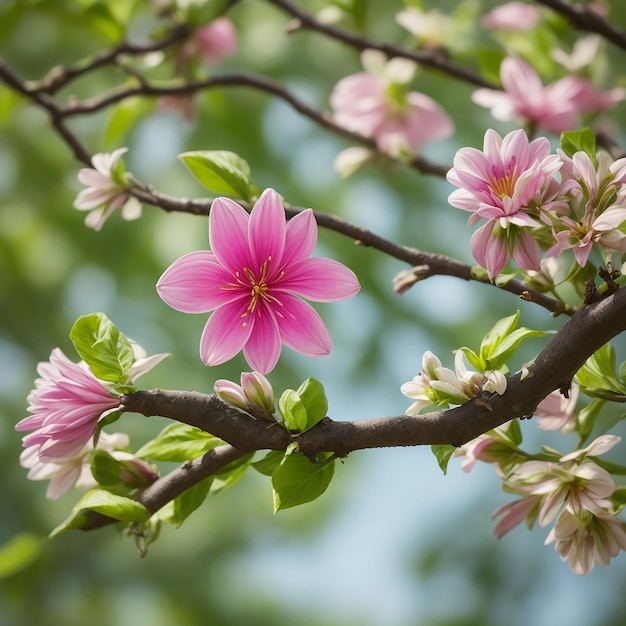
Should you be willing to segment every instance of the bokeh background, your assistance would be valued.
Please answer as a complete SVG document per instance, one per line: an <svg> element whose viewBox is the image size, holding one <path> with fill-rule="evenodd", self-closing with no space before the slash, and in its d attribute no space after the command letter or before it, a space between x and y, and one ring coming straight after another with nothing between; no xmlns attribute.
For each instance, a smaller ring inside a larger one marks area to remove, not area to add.
<svg viewBox="0 0 626 626"><path fill-rule="evenodd" d="M479 466L466 475L455 460L444 477L427 447L356 452L340 465L328 493L314 503L273 516L270 481L251 471L232 489L210 499L179 529L168 527L142 560L129 538L121 538L113 527L90 533L73 531L46 542L45 535L64 519L77 497L76 491L53 503L45 499L46 484L29 482L18 462L20 437L13 427L24 415L37 364L57 345L75 359L68 333L77 316L101 310L150 353L171 352L175 355L140 381L142 386L211 392L216 378L236 379L246 367L241 357L216 369L202 366L197 347L205 316L187 316L167 308L153 288L161 272L180 254L207 247L207 220L145 206L143 219L128 224L115 215L98 234L84 227L82 214L73 209L79 165L53 130L46 115L0 85L0 607L1 626L269 625L344 626L544 625L557 621L574 626L618 626L625 622L626 557L577 578L544 541L548 529L516 529L499 542L492 535L491 512L508 500L490 466ZM157 113L154 101L129 103L97 115L74 120L71 127L93 153L128 146L127 169L165 193L200 197L204 192L176 158L182 150L227 148L249 161L257 186L275 188L291 203L333 213L401 243L471 261L465 215L447 205L448 183L390 163L371 166L344 180L333 171L333 159L349 143L322 130L275 99L244 87L214 90L198 99L196 119L187 123L178 112ZM341 260L356 271L364 288L351 301L319 307L335 338L333 354L322 360L307 359L286 350L270 378L276 389L297 386L309 375L326 385L333 419L357 419L402 413L409 404L398 388L418 372L423 352L430 348L451 366L453 347L475 346L494 321L521 308L523 325L557 329L561 321L492 288L445 278L432 278L399 297L392 291L392 279L403 265L332 232L321 232L317 253ZM148 4L138 0L0 0L0 53L24 78L39 79L55 64L72 63L112 44L127 11L134 14L128 36L141 41L158 27ZM360 70L358 52L310 32L283 36L290 19L261 0L246 0L231 11L239 33L239 52L218 71L245 69L271 76L318 109L327 109L329 92L340 77ZM515 126L496 124L468 99L473 87L425 70L415 79L415 88L436 98L454 118L458 130L452 139L428 146L424 156L448 165L461 145L480 146L487 126L506 132ZM407 44L411 38L392 21L401 2L367 2L367 30L377 37ZM136 448L168 424L165 419L126 415L114 427L129 433ZM62 97L96 95L121 78L109 68L74 83ZM457 53L458 61L478 68L478 58L504 54L497 41L479 28L468 34L482 55ZM433 2L425 8L465 12L468 23L497 2ZM624 104L612 115L613 136L623 140ZM523 423L527 446L533 450L539 440L534 422ZM614 0L611 16L624 27L626 6ZM576 442L557 435L547 441L567 452ZM535 339L519 362L543 345ZM617 54L607 68L619 71ZM301 2L313 11L323 3Z"/></svg>

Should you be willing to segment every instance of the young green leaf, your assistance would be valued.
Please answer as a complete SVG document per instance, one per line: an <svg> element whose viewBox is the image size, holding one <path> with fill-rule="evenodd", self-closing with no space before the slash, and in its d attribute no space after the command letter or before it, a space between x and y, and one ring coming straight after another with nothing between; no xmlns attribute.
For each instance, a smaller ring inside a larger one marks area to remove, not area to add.
<svg viewBox="0 0 626 626"><path fill-rule="evenodd" d="M297 392L305 408L307 417L306 430L310 429L327 415L328 409L328 403L324 388L321 382L314 378L309 378L298 388Z"/></svg>
<svg viewBox="0 0 626 626"><path fill-rule="evenodd" d="M220 470L214 475L214 480L210 490L212 494L216 494L225 489L235 484L243 475L249 466L254 454L255 453L250 453L228 464Z"/></svg>
<svg viewBox="0 0 626 626"><path fill-rule="evenodd" d="M437 460L438 464L444 475L448 474L447 473L447 467L450 459L456 448L455 446L446 444L442 445L432 445L431 450Z"/></svg>
<svg viewBox="0 0 626 626"><path fill-rule="evenodd" d="M299 394L295 390L287 389L282 393L278 403L278 409L288 430L292 432L302 432L306 430L308 421L306 407Z"/></svg>
<svg viewBox="0 0 626 626"><path fill-rule="evenodd" d="M97 378L105 381L122 384L126 382L125 372L133 365L135 358L131 343L103 313L96 313L80 317L75 323L70 332L70 337L78 353L92 371Z"/></svg>
<svg viewBox="0 0 626 626"><path fill-rule="evenodd" d="M210 491L214 478L212 476L203 480L186 490L173 500L173 506L171 510L171 515L168 519L162 518L163 520L180 527L190 514L200 507L208 495Z"/></svg>
<svg viewBox="0 0 626 626"><path fill-rule="evenodd" d="M331 481L334 474L334 460L329 460L319 463L313 463L306 457L298 453L294 453L286 458L275 470L272 476L272 480L274 503L274 512L312 501L324 493Z"/></svg>
<svg viewBox="0 0 626 626"><path fill-rule="evenodd" d="M592 355L578 371L575 376L575 380L583 389L586 394L593 397L598 397L609 398L611 394L621 395L626 394L626 386L617 377L615 373L616 363L616 358L615 351L608 342Z"/></svg>
<svg viewBox="0 0 626 626"><path fill-rule="evenodd" d="M583 128L585 129L568 131L562 132L560 140L561 148L566 155L571 158L577 152L581 151L586 153L591 159L594 164L596 164L596 140L595 133L589 128Z"/></svg>
<svg viewBox="0 0 626 626"><path fill-rule="evenodd" d="M168 426L154 439L146 444L136 452L136 457L159 461L182 462L195 459L211 449L223 444L222 440L195 427L180 423L175 423Z"/></svg>
<svg viewBox="0 0 626 626"><path fill-rule="evenodd" d="M284 458L284 453L281 451L277 451L273 450L268 452L263 458L258 461L251 463L251 466L260 473L266 476L271 476L275 470Z"/></svg>
<svg viewBox="0 0 626 626"><path fill-rule="evenodd" d="M136 500L101 489L92 489L86 493L74 507L67 519L50 533L49 538L53 538L61 533L71 529L83 529L87 527L90 519L89 511L93 511L124 522L145 521L151 516L151 512Z"/></svg>
<svg viewBox="0 0 626 626"><path fill-rule="evenodd" d="M179 157L199 182L209 190L215 193L229 195L249 202L252 196L251 185L251 175L248 163L237 154L227 151L191 151L179 155Z"/></svg>

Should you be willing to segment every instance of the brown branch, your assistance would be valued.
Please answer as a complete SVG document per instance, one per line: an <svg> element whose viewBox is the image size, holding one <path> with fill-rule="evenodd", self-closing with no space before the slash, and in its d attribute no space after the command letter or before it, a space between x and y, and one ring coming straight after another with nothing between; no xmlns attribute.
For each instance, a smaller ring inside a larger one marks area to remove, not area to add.
<svg viewBox="0 0 626 626"><path fill-rule="evenodd" d="M577 2L572 4L563 0L536 0L536 2L552 9L556 12L561 14L569 20L572 25L584 31L593 32L601 35L607 40L611 42L620 48L626 50L626 31L615 26L596 11L584 2Z"/></svg>
<svg viewBox="0 0 626 626"><path fill-rule="evenodd" d="M265 77L244 73L230 73L203 80L190 82L181 85L157 86L145 81L137 85L120 88L103 95L87 100L73 102L61 110L61 114L66 117L94 113L131 97L140 96L150 96L155 97L192 95L199 92L223 86L253 88L274 95L288 104L300 114L337 135L365 146L377 152L377 146L374 139L350 131L334 123L331 116L312 107L302 101L279 84ZM406 164L423 173L444 178L449 168L444 165L432 163L420 156L415 156ZM394 160L390 155L384 155L385 157Z"/></svg>
<svg viewBox="0 0 626 626"><path fill-rule="evenodd" d="M319 32L329 37L345 43L359 50L372 49L383 51L389 58L400 57L410 59L425 67L439 70L450 76L480 87L493 89L501 88L481 76L463 67L453 63L443 55L434 51L410 51L398 46L384 42L379 42L333 25L320 22L312 15L288 0L267 0L271 3L297 19L301 27Z"/></svg>
<svg viewBox="0 0 626 626"><path fill-rule="evenodd" d="M126 55L131 56L139 56L163 50L173 44L184 40L190 35L191 29L186 25L178 25L164 37L155 42L141 43L140 44L123 41L109 50L103 51L92 57L70 66L57 66L51 69L41 81L28 82L28 86L30 93L41 92L53 95L61 88L77 78L104 66L117 64L119 57Z"/></svg>
<svg viewBox="0 0 626 626"><path fill-rule="evenodd" d="M280 426L270 426L254 419L225 404L215 396L191 392L157 390L136 392L123 397L121 410L140 413L147 416L158 415L198 427L224 440L242 452L264 449L285 450L290 443L296 441L302 454L313 455L326 450L344 456L353 451L369 448L442 444L460 445L514 418L532 416L538 403L552 391L568 384L576 372L596 350L626 329L626 288L576 313L549 342L528 367L528 373L524 378L518 373L509 378L506 392L502 395L484 394L455 409L437 411L414 418L406 415L354 421L336 421L326 418L312 429L297 436L291 435Z"/></svg>

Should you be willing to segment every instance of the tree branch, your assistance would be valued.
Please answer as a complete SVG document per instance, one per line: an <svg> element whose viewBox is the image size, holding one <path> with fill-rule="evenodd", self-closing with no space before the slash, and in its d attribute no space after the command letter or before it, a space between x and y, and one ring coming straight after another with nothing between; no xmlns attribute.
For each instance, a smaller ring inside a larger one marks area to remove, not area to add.
<svg viewBox="0 0 626 626"><path fill-rule="evenodd" d="M302 27L319 32L329 37L345 43L359 50L372 49L383 51L389 58L400 57L410 59L423 66L439 70L453 77L477 86L493 89L500 89L500 87L471 71L453 63L442 54L432 51L409 51L399 46L382 42L378 42L333 25L321 23L312 15L288 0L267 0L271 3L298 20Z"/></svg>
<svg viewBox="0 0 626 626"><path fill-rule="evenodd" d="M544 5L565 16L570 22L574 26L584 31L593 32L601 35L606 39L620 48L626 50L626 31L616 27L584 2L579 2L572 4L563 0L536 0L537 3Z"/></svg>
<svg viewBox="0 0 626 626"><path fill-rule="evenodd" d="M384 447L448 444L458 446L512 419L532 416L539 402L552 391L569 384L576 372L596 350L626 329L626 288L607 298L576 313L550 341L529 366L525 378L519 373L509 377L506 391L502 396L485 393L457 408L432 412L416 417L405 415L353 421L336 421L326 418L312 429L299 435L292 435L280 426L268 426L225 404L215 396L191 392L157 390L136 392L122 398L121 411L140 413L147 416L158 415L195 426L224 440L242 452L264 449L283 450L296 440L302 453L310 457L319 452L333 452L342 457L355 450Z"/></svg>

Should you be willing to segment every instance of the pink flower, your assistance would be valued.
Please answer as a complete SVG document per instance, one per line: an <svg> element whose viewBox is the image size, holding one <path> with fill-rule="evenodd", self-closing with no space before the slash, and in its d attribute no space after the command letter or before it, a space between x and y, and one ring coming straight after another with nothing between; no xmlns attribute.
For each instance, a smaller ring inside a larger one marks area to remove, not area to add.
<svg viewBox="0 0 626 626"><path fill-rule="evenodd" d="M55 462L61 458L70 457L78 454L95 433L98 420L102 414L120 406L120 398L112 396L109 390L94 376L85 363L81 362L77 364L69 360L60 349L56 348L51 352L50 361L39 363L37 370L40 376L35 382L35 388L28 396L29 405L28 410L32 415L20 421L16 426L17 431L34 431L22 438L25 449L37 446L37 455L40 460Z"/></svg>
<svg viewBox="0 0 626 626"><path fill-rule="evenodd" d="M626 530L623 523L613 514L586 514L578 517L565 509L560 515L545 541L546 545L555 541L555 548L563 561L567 561L572 571L578 575L584 575L590 572L596 563L600 565L607 565L611 559L617 556L620 550L626 551Z"/></svg>
<svg viewBox="0 0 626 626"><path fill-rule="evenodd" d="M534 6L521 2L509 2L494 8L485 15L482 20L482 26L487 29L497 29L511 31L526 31L535 27L541 18L539 10Z"/></svg>
<svg viewBox="0 0 626 626"><path fill-rule="evenodd" d="M468 225L472 225L481 218L486 218L488 222L475 232L471 241L472 253L479 264L487 269L491 280L503 269L511 255L522 269L538 270L540 261L540 247L527 229L540 225L536 218L545 201L543 196L561 165L560 157L552 154L549 141L545 138L538 138L531 143L523 130L513 131L503 138L495 131L489 128L485 135L483 152L470 147L460 149L454 159L454 166L447 174L448 181L461 188L451 193L448 200L452 206L472 213L468 220Z"/></svg>
<svg viewBox="0 0 626 626"><path fill-rule="evenodd" d="M511 530L525 519L527 520L527 524L532 527L541 501L541 497L537 495L531 495L508 503L498 508L492 515L492 519L502 516L495 526L494 531L496 538L500 539Z"/></svg>
<svg viewBox="0 0 626 626"><path fill-rule="evenodd" d="M620 88L609 91L598 91L588 80L578 76L567 76L545 86L536 72L527 62L519 58L507 57L501 62L500 75L504 91L483 88L473 92L472 99L475 103L490 109L493 117L501 121L509 121L521 118L531 124L555 133L578 127L578 115L583 112L594 112L612 107L625 97L626 92Z"/></svg>
<svg viewBox="0 0 626 626"><path fill-rule="evenodd" d="M399 156L403 151L418 152L428 140L447 138L453 131L453 123L443 109L431 98L421 93L406 91L406 86L413 74L415 67L413 63L404 59L395 58L387 63L386 57L377 51L367 50L361 56L367 71L345 77L336 84L330 96L330 103L334 120L338 125L367 137L375 138L378 148L382 151L393 156Z"/></svg>
<svg viewBox="0 0 626 626"><path fill-rule="evenodd" d="M623 187L625 176L626 159L622 158L613 162L606 152L597 153L597 167L585 152L577 152L570 158L560 152L563 161L562 176L564 183L563 190L570 194L569 214L545 216L544 220L549 224L552 229L556 243L547 252L548 256L558 255L565 249L572 248L575 259L581 267L585 266L595 243L604 248L605 259L609 260L613 251L626 252L626 236L618 227L626 221L626 192Z"/></svg>
<svg viewBox="0 0 626 626"><path fill-rule="evenodd" d="M308 208L286 223L284 209L280 198L274 190L266 189L249 214L238 204L228 198L217 198L213 204L209 219L209 236L212 251L192 252L175 261L163 274L157 284L157 290L162 299L174 309L189 313L213 312L206 325L200 343L200 355L205 365L217 365L230 359L243 349L245 358L254 370L265 374L275 367L281 352L281 342L297 352L315 357L326 356L332 348L331 338L321 318L311 306L296 296L300 295L313 301L328 302L346 299L356 294L361 288L353 272L338 262L325 258L309 258L317 240L317 228L313 212Z"/></svg>
<svg viewBox="0 0 626 626"><path fill-rule="evenodd" d="M133 220L139 218L142 210L141 203L135 198L131 196L125 183L122 165L120 161L121 156L126 152L128 148L119 148L110 154L104 153L95 154L92 158L93 168L84 168L79 171L78 176L79 183L88 186L77 195L74 204L75 209L90 211L85 220L85 225L99 232L105 222L117 209L121 209L122 217L127 220Z"/></svg>
<svg viewBox="0 0 626 626"><path fill-rule="evenodd" d="M225 379L217 380L214 385L214 389L217 396L226 403L241 409L253 416L268 421L275 421L273 415L275 411L275 402L273 389L267 378L258 372L243 372L240 377L241 385Z"/></svg>
<svg viewBox="0 0 626 626"><path fill-rule="evenodd" d="M575 424L575 411L579 393L579 386L573 382L567 397L558 390L554 391L541 401L535 410L535 414L538 418L538 427L543 430L556 430L561 429L563 433L571 432L574 428Z"/></svg>
<svg viewBox="0 0 626 626"><path fill-rule="evenodd" d="M226 17L220 17L195 31L193 39L197 46L205 63L212 65L219 65L222 61L224 57L234 54L237 48L237 35L235 27L231 20Z"/></svg>
<svg viewBox="0 0 626 626"><path fill-rule="evenodd" d="M20 464L29 470L27 477L31 480L50 480L46 496L49 499L58 499L74 486L81 489L89 489L98 485L91 473L90 456L93 449L90 441L77 453L71 456L56 459L52 462L41 460L39 444L26 448L20 455ZM101 431L98 441L98 449L108 451L115 455L114 451L128 446L128 436L120 433L109 435Z"/></svg>

